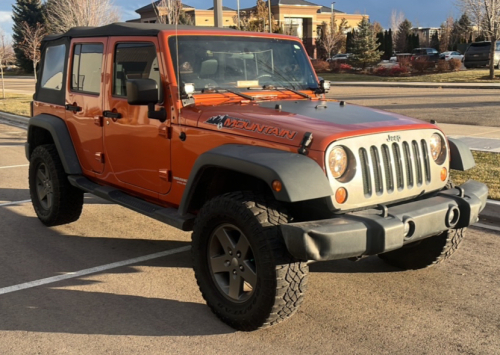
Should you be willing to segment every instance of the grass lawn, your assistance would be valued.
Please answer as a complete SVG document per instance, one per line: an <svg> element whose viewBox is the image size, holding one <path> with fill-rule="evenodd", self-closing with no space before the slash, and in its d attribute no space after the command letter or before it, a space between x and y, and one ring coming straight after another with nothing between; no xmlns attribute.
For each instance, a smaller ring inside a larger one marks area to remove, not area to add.
<svg viewBox="0 0 500 355"><path fill-rule="evenodd" d="M10 93L6 93L6 99L4 99L0 91L0 111L2 111L14 114L25 116L30 116L30 103L32 100L32 95L16 94Z"/></svg>
<svg viewBox="0 0 500 355"><path fill-rule="evenodd" d="M318 73L318 76L322 76L325 80L336 81L357 81L380 82L419 82L442 83L500 83L500 71L496 70L496 76L494 80L488 79L489 73L489 69L474 69L471 70L455 72L439 73L431 73L427 74L397 77L385 77L373 75L356 74L348 73Z"/></svg>
<svg viewBox="0 0 500 355"><path fill-rule="evenodd" d="M500 153L493 153L473 151L473 153L476 163L476 167L468 171L462 172L452 170L451 174L453 182L458 185L463 183L470 179L476 180L485 183L489 189L489 198L491 199L500 200Z"/></svg>

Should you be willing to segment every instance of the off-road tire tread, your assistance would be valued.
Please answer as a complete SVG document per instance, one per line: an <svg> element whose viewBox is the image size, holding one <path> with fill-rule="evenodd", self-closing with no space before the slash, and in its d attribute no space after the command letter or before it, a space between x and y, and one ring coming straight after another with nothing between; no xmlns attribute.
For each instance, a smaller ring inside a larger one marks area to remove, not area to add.
<svg viewBox="0 0 500 355"><path fill-rule="evenodd" d="M55 145L51 144L47 144L36 147L30 157L29 180L29 186L31 199L36 213L41 221L48 226L53 226L65 224L73 222L79 219L82 211L84 199L84 193L70 184L64 169ZM45 164L51 177L54 197L52 211L45 211L38 202L38 198L36 194L36 184L35 180L36 174L36 159L41 159Z"/></svg>
<svg viewBox="0 0 500 355"><path fill-rule="evenodd" d="M421 242L417 242L414 246L410 245L400 249L379 255L379 257L390 265L403 269L421 269L431 267L439 264L450 258L458 249L466 234L466 228L447 230L439 235L425 239Z"/></svg>
<svg viewBox="0 0 500 355"><path fill-rule="evenodd" d="M274 301L269 309L263 309L258 305L252 305L259 307L257 316L250 308L248 318L235 320L227 315L211 302L210 297L202 286L203 282L200 278L202 266L196 261L196 252L193 253L193 262L196 278L204 299L213 312L224 322L238 330L249 331L268 327L282 322L294 314L302 302L307 289L308 271L307 263L295 260L288 252L282 237L279 232L279 228L268 228L288 223L288 216L273 199L250 192L231 192L217 197L207 202L198 215L193 230L193 251L197 244L195 240L200 238L199 234L205 228L201 224L208 214L223 213L231 208L236 208L242 221L251 222L250 218L254 217L257 222L253 227L258 229L255 234L259 236L258 245L266 244L261 249L270 248L272 260L267 261L275 263L276 285L274 297Z"/></svg>

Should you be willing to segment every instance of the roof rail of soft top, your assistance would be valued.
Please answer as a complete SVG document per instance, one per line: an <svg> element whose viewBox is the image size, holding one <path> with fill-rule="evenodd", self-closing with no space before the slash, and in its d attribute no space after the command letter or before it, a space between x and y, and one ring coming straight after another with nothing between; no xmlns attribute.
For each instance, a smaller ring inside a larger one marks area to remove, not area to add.
<svg viewBox="0 0 500 355"><path fill-rule="evenodd" d="M43 41L52 41L60 39L64 37L69 38L97 37L116 36L157 36L160 31L165 30L186 30L229 31L235 31L234 29L224 28L196 26L182 25L170 25L155 23L115 23L99 27L78 27L72 28L65 33L46 36Z"/></svg>

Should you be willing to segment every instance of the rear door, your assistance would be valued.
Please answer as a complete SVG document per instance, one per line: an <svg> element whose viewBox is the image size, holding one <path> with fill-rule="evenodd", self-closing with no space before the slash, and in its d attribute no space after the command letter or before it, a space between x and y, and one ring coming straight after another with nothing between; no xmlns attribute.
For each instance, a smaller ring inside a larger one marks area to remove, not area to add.
<svg viewBox="0 0 500 355"><path fill-rule="evenodd" d="M153 196L169 193L170 187L170 139L168 135L170 120L162 123L157 119L148 119L148 107L128 105L126 94L126 80L131 79L142 79L149 78L156 81L160 90L159 102L163 101L162 93L166 79L166 74L162 63L162 57L156 37L133 37L127 40L123 37L110 37L108 49L108 61L110 77L107 81L106 94L104 105L104 138L107 160L110 169L115 177L124 188Z"/></svg>
<svg viewBox="0 0 500 355"><path fill-rule="evenodd" d="M105 63L103 54L106 50L107 38L82 38L71 41L70 58L68 69L68 83L65 108L66 108L66 121L76 149L83 170L88 174L101 174L104 168L103 143L102 112L102 104L104 91L103 76Z"/></svg>

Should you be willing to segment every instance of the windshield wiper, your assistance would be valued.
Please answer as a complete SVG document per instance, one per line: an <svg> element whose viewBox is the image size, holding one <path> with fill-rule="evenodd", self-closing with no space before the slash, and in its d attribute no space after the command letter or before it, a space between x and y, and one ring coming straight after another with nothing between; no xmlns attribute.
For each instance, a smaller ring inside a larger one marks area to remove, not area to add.
<svg viewBox="0 0 500 355"><path fill-rule="evenodd" d="M286 87L276 87L272 85L265 85L264 84L263 89L274 90L278 91L283 92L283 90L287 90L292 92L307 99L312 100L312 98L310 95L306 94L294 89Z"/></svg>
<svg viewBox="0 0 500 355"><path fill-rule="evenodd" d="M221 91L225 91L239 96L246 99L253 101L255 101L255 97L248 95L230 89L222 88L218 88L210 87L205 89L201 92L209 92L213 91L219 93L221 93Z"/></svg>

